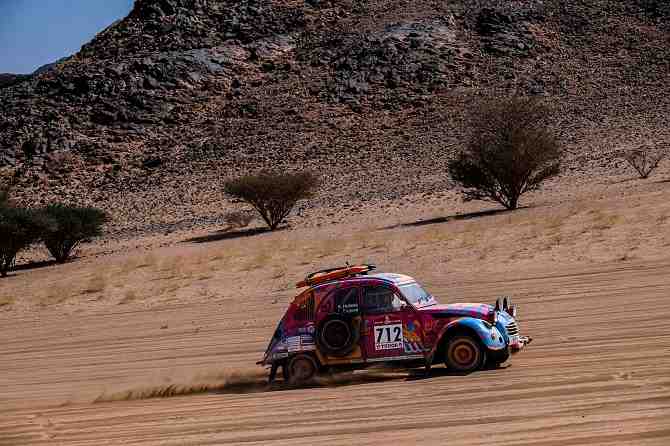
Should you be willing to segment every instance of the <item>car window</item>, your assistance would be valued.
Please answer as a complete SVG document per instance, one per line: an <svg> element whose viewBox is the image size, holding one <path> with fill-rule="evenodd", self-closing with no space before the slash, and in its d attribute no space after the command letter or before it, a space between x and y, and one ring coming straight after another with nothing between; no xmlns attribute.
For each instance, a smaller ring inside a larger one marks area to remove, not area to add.
<svg viewBox="0 0 670 446"><path fill-rule="evenodd" d="M400 285L400 290L406 299L412 304L418 306L423 306L437 303L434 298L417 283L413 282L408 284Z"/></svg>
<svg viewBox="0 0 670 446"><path fill-rule="evenodd" d="M334 299L336 312L342 314L359 314L360 312L358 301L358 288L354 287L352 288L348 288L334 291Z"/></svg>
<svg viewBox="0 0 670 446"><path fill-rule="evenodd" d="M294 319L300 321L311 321L315 319L315 302L314 293L310 293L298 306L294 314Z"/></svg>
<svg viewBox="0 0 670 446"><path fill-rule="evenodd" d="M405 304L395 293L392 289L382 286L375 286L373 287L365 287L364 292L362 305L364 311L368 314L379 314L392 312L400 310Z"/></svg>

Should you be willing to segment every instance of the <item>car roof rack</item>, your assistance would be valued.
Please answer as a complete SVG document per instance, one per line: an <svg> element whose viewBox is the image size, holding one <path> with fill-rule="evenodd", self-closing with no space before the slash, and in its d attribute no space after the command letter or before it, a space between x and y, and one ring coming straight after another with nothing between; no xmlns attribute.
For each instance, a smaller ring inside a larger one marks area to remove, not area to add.
<svg viewBox="0 0 670 446"><path fill-rule="evenodd" d="M373 270L376 269L376 265L366 264L356 265L351 266L349 265L325 269L308 274L305 279L297 283L296 286L298 288L315 285L334 280L360 275L364 275Z"/></svg>

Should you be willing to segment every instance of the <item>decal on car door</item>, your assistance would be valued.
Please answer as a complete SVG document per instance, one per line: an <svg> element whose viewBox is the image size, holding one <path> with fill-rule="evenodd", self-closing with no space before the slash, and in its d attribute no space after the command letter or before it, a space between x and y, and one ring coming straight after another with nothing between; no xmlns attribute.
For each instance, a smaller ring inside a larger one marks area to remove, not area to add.
<svg viewBox="0 0 670 446"><path fill-rule="evenodd" d="M391 350L403 348L403 344L404 340L402 322L393 322L374 326L375 350Z"/></svg>
<svg viewBox="0 0 670 446"><path fill-rule="evenodd" d="M421 325L419 321L415 320L409 319L406 324L403 331L404 341L404 349L406 353L421 353L425 350L423 344L421 336Z"/></svg>

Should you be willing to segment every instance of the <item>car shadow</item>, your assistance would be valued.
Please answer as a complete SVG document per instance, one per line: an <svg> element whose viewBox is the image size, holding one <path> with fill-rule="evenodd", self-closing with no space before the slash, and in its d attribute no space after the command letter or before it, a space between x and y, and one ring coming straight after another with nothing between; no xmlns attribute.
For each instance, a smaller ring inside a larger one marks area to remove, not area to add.
<svg viewBox="0 0 670 446"><path fill-rule="evenodd" d="M417 227L435 224L445 223L450 221L467 220L480 218L512 212L514 210L502 209L491 209L488 210L445 216L405 223L401 223L382 228L382 230L386 230L395 229L403 227ZM527 206L517 208L517 210L530 208Z"/></svg>
<svg viewBox="0 0 670 446"><path fill-rule="evenodd" d="M450 376L467 376L469 373L460 373L451 371L444 367L432 368L428 373L424 368L408 369L387 369L383 368L353 372L340 372L322 375L309 384L293 385L286 383L280 373L276 381L270 384L265 377L226 383L224 385L195 390L191 393L234 394L241 394L286 391L304 389L312 389L340 387L395 381L414 381L432 379ZM498 366L502 370L510 365Z"/></svg>
<svg viewBox="0 0 670 446"><path fill-rule="evenodd" d="M270 228L261 227L253 228L238 230L221 230L202 236L195 237L183 240L182 243L205 243L226 240L248 237L270 232ZM283 230L285 228L279 228L275 231Z"/></svg>
<svg viewBox="0 0 670 446"><path fill-rule="evenodd" d="M453 371L445 367L439 367L437 368L432 368L428 372L424 369L413 369L409 370L406 381L412 381L423 380L448 376L467 376L474 373L478 373L481 371L464 373ZM503 364L493 368L487 368L482 371L504 369L509 368L510 364Z"/></svg>

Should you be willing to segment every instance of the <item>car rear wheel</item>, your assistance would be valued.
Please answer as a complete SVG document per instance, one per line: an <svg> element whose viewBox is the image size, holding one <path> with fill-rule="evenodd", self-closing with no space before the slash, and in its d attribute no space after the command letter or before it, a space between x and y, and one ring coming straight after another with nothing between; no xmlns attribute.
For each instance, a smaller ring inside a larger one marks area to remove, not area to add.
<svg viewBox="0 0 670 446"><path fill-rule="evenodd" d="M318 368L315 359L309 355L300 354L292 357L283 370L289 375L284 377L290 385L300 385L308 383L316 376Z"/></svg>
<svg viewBox="0 0 670 446"><path fill-rule="evenodd" d="M480 369L486 360L485 356L485 352L482 348L479 342L470 336L464 335L459 335L449 340L446 351L445 363L448 368L454 371L462 373L469 373Z"/></svg>

